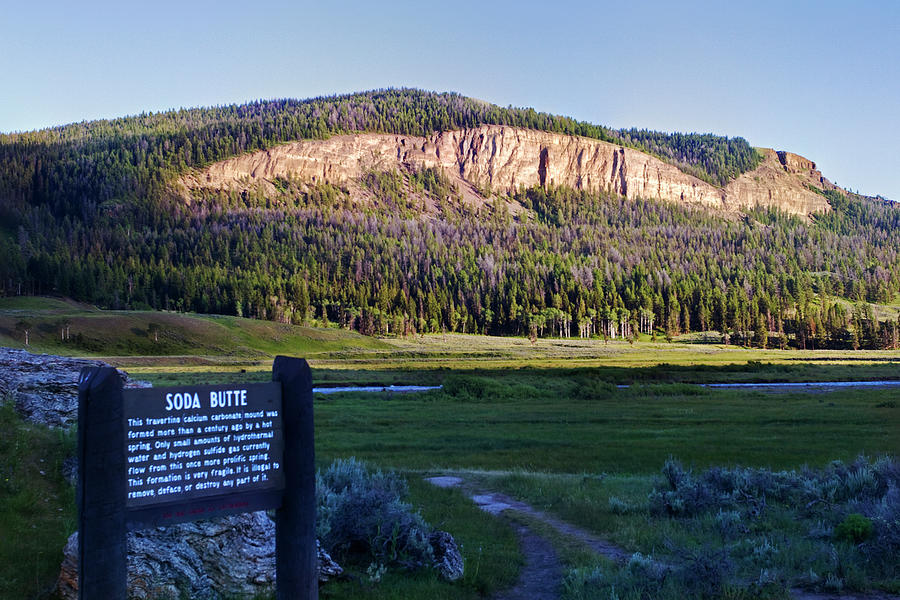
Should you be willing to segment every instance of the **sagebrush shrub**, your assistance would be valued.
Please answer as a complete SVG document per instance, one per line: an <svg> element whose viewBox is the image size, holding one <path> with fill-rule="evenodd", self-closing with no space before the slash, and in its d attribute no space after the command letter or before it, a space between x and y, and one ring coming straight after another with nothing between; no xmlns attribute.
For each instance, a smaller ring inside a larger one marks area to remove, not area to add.
<svg viewBox="0 0 900 600"><path fill-rule="evenodd" d="M708 510L726 510L741 508L746 517L759 518L769 501L801 507L807 515L825 516L836 507L850 503L878 502L893 487L900 487L900 461L888 457L871 462L863 456L848 464L835 460L825 469L818 471L806 469L801 472L789 471L774 472L764 468L724 467L712 467L698 474L684 468L679 461L669 458L662 468L663 482L654 489L648 498L651 514L681 517L695 516Z"/></svg>
<svg viewBox="0 0 900 600"><path fill-rule="evenodd" d="M872 561L881 565L889 576L900 577L900 562L897 558L900 554L900 488L892 484L885 496L878 502L873 504L867 512L871 517L873 528L872 534L866 542L861 547L865 555Z"/></svg>
<svg viewBox="0 0 900 600"><path fill-rule="evenodd" d="M722 596L723 589L730 579L735 570L735 566L727 549L705 546L700 548L684 551L684 563L673 573L683 589L697 597L704 598L718 598Z"/></svg>
<svg viewBox="0 0 900 600"><path fill-rule="evenodd" d="M796 583L832 589L863 589L877 581L896 581L900 576L900 459L889 457L872 460L862 456L850 462L835 461L820 469L805 468L791 471L773 471L764 468L718 467L692 471L671 457L663 466L662 475L647 499L650 516L683 519L683 526L720 534L723 549L671 550L676 559L664 585L680 591L682 597L776 597ZM793 570L809 564L809 573L791 582ZM652 597L656 590L641 589L634 598ZM847 540L852 544L836 544L835 540Z"/></svg>
<svg viewBox="0 0 900 600"><path fill-rule="evenodd" d="M733 504L731 494L719 492L704 481L693 476L691 472L684 469L680 462L670 458L665 463L662 470L665 482L652 491L648 498L648 508L652 515L660 516L665 515L677 517L684 517L693 516L714 508L727 508Z"/></svg>
<svg viewBox="0 0 900 600"><path fill-rule="evenodd" d="M608 507L610 512L617 515L621 515L628 514L631 510L631 506L626 502L615 496L611 496L608 500Z"/></svg>
<svg viewBox="0 0 900 600"><path fill-rule="evenodd" d="M900 459L886 456L878 458L874 463L873 468L877 475L884 481L887 486L900 489Z"/></svg>
<svg viewBox="0 0 900 600"><path fill-rule="evenodd" d="M574 600L620 599L618 600L666 597L672 597L673 587L669 577L671 571L648 556L635 553L623 568L609 571L601 567L571 569L562 582L566 598ZM668 590L668 594L663 593L664 588Z"/></svg>
<svg viewBox="0 0 900 600"><path fill-rule="evenodd" d="M649 556L636 552L630 557L625 569L632 578L654 582L659 584L666 578L669 573L669 568L654 560Z"/></svg>
<svg viewBox="0 0 900 600"><path fill-rule="evenodd" d="M414 568L433 564L433 554L428 538L432 528L404 500L408 490L405 481L397 475L377 470L371 473L362 462L351 459L335 461L326 471L317 474L317 534L326 550L342 556L364 555L381 564Z"/></svg>
<svg viewBox="0 0 900 600"><path fill-rule="evenodd" d="M735 538L746 533L747 529L743 523L742 515L739 511L731 510L720 510L715 517L716 526L723 539L727 540Z"/></svg>

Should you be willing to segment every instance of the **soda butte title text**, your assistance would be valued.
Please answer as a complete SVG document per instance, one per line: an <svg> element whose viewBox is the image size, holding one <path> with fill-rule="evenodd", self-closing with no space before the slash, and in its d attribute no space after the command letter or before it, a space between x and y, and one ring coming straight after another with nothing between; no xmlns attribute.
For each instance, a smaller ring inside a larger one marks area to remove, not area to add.
<svg viewBox="0 0 900 600"><path fill-rule="evenodd" d="M240 409L249 405L247 389L209 390L208 405L201 404L200 393L206 395L206 391L165 392L163 407L167 415L128 418L128 499L145 501L163 497L174 497L184 493L212 490L234 490L250 484L262 484L269 480L269 473L280 469L280 456L270 454L275 434L273 419L278 417L278 410L260 410L252 413ZM195 423L207 423L211 420L216 423L194 428ZM213 414L192 412L214 410Z"/></svg>
<svg viewBox="0 0 900 600"><path fill-rule="evenodd" d="M223 408L247 406L247 389L236 390L210 391L210 408ZM167 393L165 399L166 403L165 407L165 411L180 410L201 409L200 398L197 393Z"/></svg>

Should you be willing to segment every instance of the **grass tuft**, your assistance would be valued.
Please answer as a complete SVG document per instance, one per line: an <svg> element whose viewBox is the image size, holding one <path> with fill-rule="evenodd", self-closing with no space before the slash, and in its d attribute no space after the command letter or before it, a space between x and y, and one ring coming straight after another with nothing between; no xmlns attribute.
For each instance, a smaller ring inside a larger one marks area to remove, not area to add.
<svg viewBox="0 0 900 600"><path fill-rule="evenodd" d="M24 423L14 411L11 399L7 398L0 407L0 484L0 598L30 599L43 597L54 586L62 559L62 551L68 536L75 530L76 518L73 487L64 480L62 473L63 460L75 452L75 439L73 434Z"/></svg>

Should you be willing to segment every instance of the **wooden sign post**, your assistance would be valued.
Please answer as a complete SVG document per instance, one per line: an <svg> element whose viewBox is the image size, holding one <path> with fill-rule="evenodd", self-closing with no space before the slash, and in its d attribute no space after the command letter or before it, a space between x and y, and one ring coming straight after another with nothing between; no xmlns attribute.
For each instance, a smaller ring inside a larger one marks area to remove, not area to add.
<svg viewBox="0 0 900 600"><path fill-rule="evenodd" d="M305 360L280 356L273 363L273 383L218 385L124 390L116 369L109 367L84 369L79 384L79 476L78 485L79 531L79 599L126 599L126 531L258 510L276 509L276 597L280 600L318 598L315 538L315 479L311 372Z"/></svg>
<svg viewBox="0 0 900 600"><path fill-rule="evenodd" d="M125 468L125 441L123 421L122 382L116 370L111 367L83 369L79 382L78 469L77 494L79 518L78 555L79 563L79 599L102 598L121 600L126 599L126 583Z"/></svg>

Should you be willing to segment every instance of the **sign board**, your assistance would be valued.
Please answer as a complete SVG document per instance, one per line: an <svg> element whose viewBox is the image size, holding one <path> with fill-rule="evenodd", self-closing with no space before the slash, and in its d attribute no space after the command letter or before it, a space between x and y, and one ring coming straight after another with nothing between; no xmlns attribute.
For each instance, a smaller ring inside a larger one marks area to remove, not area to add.
<svg viewBox="0 0 900 600"><path fill-rule="evenodd" d="M119 371L111 367L84 368L79 381L77 502L79 515L78 592L80 599L126 600L127 531L243 512L275 508L276 600L315 600L317 593L315 526L315 473L312 375L306 360L278 355L273 364L272 383L192 386L124 391Z"/></svg>
<svg viewBox="0 0 900 600"><path fill-rule="evenodd" d="M176 523L181 521L279 507L280 491L284 489L282 407L281 386L278 382L235 385L190 386L123 390L123 412L125 439L127 523L130 529Z"/></svg>

